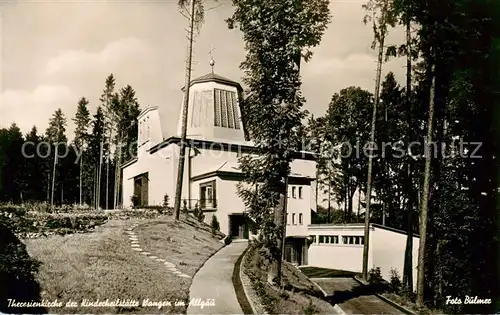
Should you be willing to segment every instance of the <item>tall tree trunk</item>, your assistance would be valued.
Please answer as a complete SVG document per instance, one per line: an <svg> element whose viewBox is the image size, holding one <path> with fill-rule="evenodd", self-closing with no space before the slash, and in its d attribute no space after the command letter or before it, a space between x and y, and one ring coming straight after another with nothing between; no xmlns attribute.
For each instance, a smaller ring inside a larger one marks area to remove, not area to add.
<svg viewBox="0 0 500 315"><path fill-rule="evenodd" d="M331 163L330 161L328 164L328 219L327 223L331 223Z"/></svg>
<svg viewBox="0 0 500 315"><path fill-rule="evenodd" d="M99 158L99 164L97 174L97 183L96 202L96 209L99 209L101 205L100 203L101 201L101 189L102 171L102 167L103 149L103 145L101 141L100 145Z"/></svg>
<svg viewBox="0 0 500 315"><path fill-rule="evenodd" d="M433 66L430 74L432 83L430 88L428 122L427 137L426 141L427 147L427 151L425 155L425 166L423 187L420 206L419 229L420 240L419 245L418 261L417 284L417 290L416 303L418 307L423 307L424 303L424 293L425 279L424 275L425 271L425 258L426 244L427 222L427 214L428 210L429 194L431 171L431 153L434 113L434 95L435 83L434 68Z"/></svg>
<svg viewBox="0 0 500 315"><path fill-rule="evenodd" d="M285 179L285 191L283 201L283 208L281 218L279 222L281 227L282 234L281 236L281 240L278 244L281 252L281 258L277 262L277 272L278 283L282 288L282 262L285 258L286 235L286 225L288 197L288 175Z"/></svg>
<svg viewBox="0 0 500 315"><path fill-rule="evenodd" d="M97 167L94 166L93 173L93 185L92 202L92 206L95 210L96 209L97 195Z"/></svg>
<svg viewBox="0 0 500 315"><path fill-rule="evenodd" d="M54 199L55 181L56 167L57 163L58 151L58 145L55 146L54 157L53 167L52 176L52 180L51 199L51 208L55 207L54 206Z"/></svg>
<svg viewBox="0 0 500 315"><path fill-rule="evenodd" d="M48 204L50 201L50 184L51 182L50 169L47 173L47 193L46 200Z"/></svg>
<svg viewBox="0 0 500 315"><path fill-rule="evenodd" d="M106 203L105 205L105 209L108 209L109 207L109 154L107 154L106 159L106 194L105 199Z"/></svg>
<svg viewBox="0 0 500 315"><path fill-rule="evenodd" d="M81 207L82 205L82 195L83 191L82 184L82 173L83 155L83 150L82 153L80 157L80 165L79 182L79 203Z"/></svg>
<svg viewBox="0 0 500 315"><path fill-rule="evenodd" d="M192 64L193 40L194 26L195 4L196 0L191 0L190 19L188 43L188 54L186 64L185 89L184 92L184 101L182 115L182 126L180 144L180 150L177 176L175 200L174 208L175 212L175 219L179 221L182 192L183 178L184 172L185 156L187 125L188 108L190 88Z"/></svg>
<svg viewBox="0 0 500 315"><path fill-rule="evenodd" d="M330 223L331 221L331 186L329 182L328 187L328 214L327 223Z"/></svg>
<svg viewBox="0 0 500 315"><path fill-rule="evenodd" d="M407 292L413 292L413 204L414 190L412 176L412 157L408 156L406 160L407 164L406 190L407 194L407 240L406 244L403 277L403 285L407 288ZM407 63L406 78L406 98L407 110L406 114L407 128L407 143L409 144L412 140L412 121L413 109L411 98L412 89L411 88L412 76L411 33L410 22L407 17L406 26L406 44L407 54L406 58Z"/></svg>
<svg viewBox="0 0 500 315"><path fill-rule="evenodd" d="M368 173L367 177L366 200L365 220L364 235L363 258L363 264L362 275L365 282L368 280L368 264L369 242L370 207L371 203L372 178L373 158L373 152L370 152L368 159ZM375 141L375 136L377 112L377 108L379 101L381 74L382 69L385 35L385 31L382 31L380 35L378 55L375 90L375 96L373 108L372 117L370 136L370 141L373 147ZM385 1L382 11L382 20L384 22L388 4L386 0Z"/></svg>
<svg viewBox="0 0 500 315"><path fill-rule="evenodd" d="M118 152L115 170L115 187L114 204L114 208L116 209L118 208L120 192L121 182L121 168L122 154L121 150L122 146L121 140L122 142L122 134L120 131L120 140L119 144L117 148Z"/></svg>

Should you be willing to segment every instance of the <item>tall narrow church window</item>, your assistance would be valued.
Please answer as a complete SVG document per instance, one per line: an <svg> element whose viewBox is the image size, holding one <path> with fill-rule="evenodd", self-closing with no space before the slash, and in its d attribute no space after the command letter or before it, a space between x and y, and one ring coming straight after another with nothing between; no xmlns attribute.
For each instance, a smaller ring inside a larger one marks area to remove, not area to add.
<svg viewBox="0 0 500 315"><path fill-rule="evenodd" d="M226 99L226 103L228 115L228 127L233 129L235 128L234 121L233 107L232 98L230 94L231 93L226 93L225 97Z"/></svg>
<svg viewBox="0 0 500 315"><path fill-rule="evenodd" d="M218 127L222 126L221 125L221 117L220 119L221 113L221 108L220 97L221 91L217 89L215 89L214 92L215 96L214 111L214 125Z"/></svg>
<svg viewBox="0 0 500 315"><path fill-rule="evenodd" d="M211 104L213 104L213 100L214 98L212 90L205 90L204 92L203 90L202 101L202 108L200 112L200 125L206 126L208 122L209 112L209 108L212 108Z"/></svg>
<svg viewBox="0 0 500 315"><path fill-rule="evenodd" d="M196 91L194 91L193 96L193 103L191 115L191 126L194 127L198 127L198 115L197 115L199 103L198 105L198 92Z"/></svg>
<svg viewBox="0 0 500 315"><path fill-rule="evenodd" d="M230 93L232 101L232 107L235 124L235 128L237 129L241 129L240 128L238 113L237 108L238 104L237 102L236 93L232 92L233 93Z"/></svg>
<svg viewBox="0 0 500 315"><path fill-rule="evenodd" d="M215 99L214 102L214 125L218 127L223 127L233 129L240 129L237 108L238 104L235 92L215 89L214 94Z"/></svg>
<svg viewBox="0 0 500 315"><path fill-rule="evenodd" d="M228 127L228 119L227 110L226 97L225 97L227 92L225 91L221 91L221 104L222 122L222 127Z"/></svg>

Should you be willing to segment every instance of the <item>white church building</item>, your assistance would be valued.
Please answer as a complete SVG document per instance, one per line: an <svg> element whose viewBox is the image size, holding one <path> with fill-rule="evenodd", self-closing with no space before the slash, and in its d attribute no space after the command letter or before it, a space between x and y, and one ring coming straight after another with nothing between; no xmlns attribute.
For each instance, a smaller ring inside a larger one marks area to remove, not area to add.
<svg viewBox="0 0 500 315"><path fill-rule="evenodd" d="M220 224L221 232L236 238L248 238L250 234L243 201L237 194L237 185L243 177L238 167L238 156L251 152L253 144L246 135L239 104L242 92L241 84L215 74L210 73L191 81L188 110L187 139L189 146L187 150L182 193L182 198L188 208L194 208L196 204L204 211L206 223L210 223L214 214ZM172 203L174 198L178 163L182 112L179 121L177 134L168 134L163 124L166 113L161 111L158 107L148 107L139 114L138 150L137 157L123 165L123 200L125 208L132 206L134 201L136 206L161 205L167 193ZM305 249L305 239L308 235L307 226L311 221L311 212L316 210L315 192L316 164L314 155L309 152L296 152L295 160L292 162L289 180L289 197L287 209L290 225L287 231L287 236L300 238L296 248L302 256Z"/></svg>
<svg viewBox="0 0 500 315"><path fill-rule="evenodd" d="M210 224L212 216L216 216L222 232L235 238L250 239L249 220L245 214L245 205L237 193L237 185L243 177L238 167L239 155L250 153L254 146L247 136L239 105L242 95L242 88L239 83L211 73L191 81L188 109L187 134L188 142L182 192L183 203L191 209L198 205L205 213L205 222ZM316 163L314 154L310 152L296 152L292 164L288 185L286 259L292 263L359 272L361 267L363 244L363 225L311 225L311 212L316 212ZM138 117L139 124L137 157L122 165L123 207L162 205L166 194L172 203L174 198L179 154L182 111L176 134L169 134L164 124L167 113L156 107L150 107L143 110ZM406 237L399 232L371 224L371 229L369 265L381 267L383 276L388 279L391 267L402 270ZM417 258L418 242L418 237L414 241L413 258Z"/></svg>

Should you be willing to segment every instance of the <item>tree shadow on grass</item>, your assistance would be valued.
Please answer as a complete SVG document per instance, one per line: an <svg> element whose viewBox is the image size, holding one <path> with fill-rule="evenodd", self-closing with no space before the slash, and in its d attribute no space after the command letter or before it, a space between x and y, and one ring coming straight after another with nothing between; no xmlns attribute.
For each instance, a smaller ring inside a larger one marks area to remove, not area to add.
<svg viewBox="0 0 500 315"><path fill-rule="evenodd" d="M13 232L8 223L0 219L0 312L4 313L41 314L47 314L46 308L34 305L33 307L14 307L12 302L21 303L26 303L41 302L40 291L40 284L34 279L41 263L31 258L27 252L26 247L17 237Z"/></svg>
<svg viewBox="0 0 500 315"><path fill-rule="evenodd" d="M342 303L355 298L362 296L374 295L380 293L384 292L386 289L385 285L375 284L371 285L359 285L354 287L350 290L340 291L336 291L331 295L325 298L327 301L333 305Z"/></svg>

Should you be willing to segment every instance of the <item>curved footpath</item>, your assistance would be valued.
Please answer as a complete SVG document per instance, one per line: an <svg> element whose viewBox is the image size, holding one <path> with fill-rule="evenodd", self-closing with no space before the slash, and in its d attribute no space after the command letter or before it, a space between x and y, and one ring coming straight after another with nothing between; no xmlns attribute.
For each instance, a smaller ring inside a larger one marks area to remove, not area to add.
<svg viewBox="0 0 500 315"><path fill-rule="evenodd" d="M206 261L204 265L199 270L194 277L190 288L189 295L190 302L194 301L194 303L190 303L187 310L187 314L244 314L237 299L232 280L233 270L238 259L248 246L248 242L236 241L223 248ZM204 307L203 302L206 303Z"/></svg>

